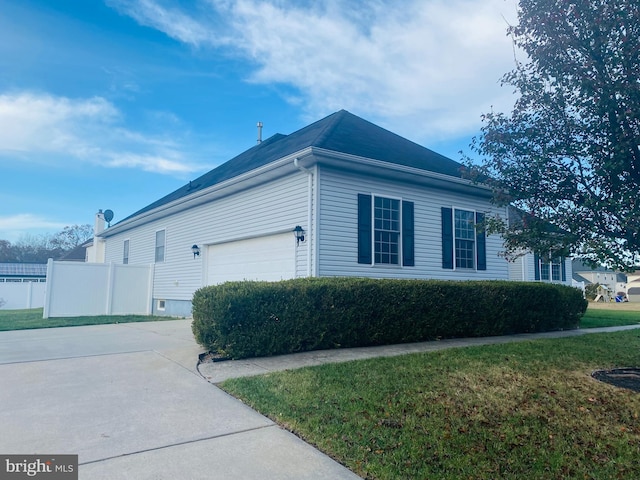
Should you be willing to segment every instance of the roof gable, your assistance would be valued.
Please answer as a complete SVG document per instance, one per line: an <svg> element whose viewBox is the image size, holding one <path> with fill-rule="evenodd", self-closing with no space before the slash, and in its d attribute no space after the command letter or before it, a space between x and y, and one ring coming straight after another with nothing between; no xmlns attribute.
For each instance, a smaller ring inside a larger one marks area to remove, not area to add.
<svg viewBox="0 0 640 480"><path fill-rule="evenodd" d="M276 134L208 172L166 196L152 203L121 221L127 220L199 191L218 184L310 147L318 148L420 169L459 178L461 177L461 164L406 139L344 110L340 110L289 135Z"/></svg>

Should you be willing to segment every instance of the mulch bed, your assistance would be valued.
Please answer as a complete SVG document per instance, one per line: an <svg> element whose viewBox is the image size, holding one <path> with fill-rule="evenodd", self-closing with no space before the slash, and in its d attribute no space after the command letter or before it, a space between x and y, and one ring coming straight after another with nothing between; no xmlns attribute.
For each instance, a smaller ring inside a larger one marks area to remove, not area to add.
<svg viewBox="0 0 640 480"><path fill-rule="evenodd" d="M593 378L598 380L618 387L632 390L636 392L640 392L640 368L633 367L635 368L619 368L608 370L600 370L592 373Z"/></svg>

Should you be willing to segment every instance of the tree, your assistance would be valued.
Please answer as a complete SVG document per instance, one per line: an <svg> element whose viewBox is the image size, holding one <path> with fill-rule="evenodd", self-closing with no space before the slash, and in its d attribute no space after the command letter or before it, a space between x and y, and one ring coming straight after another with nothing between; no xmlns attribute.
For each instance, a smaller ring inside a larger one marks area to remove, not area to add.
<svg viewBox="0 0 640 480"><path fill-rule="evenodd" d="M52 247L66 252L72 250L90 239L93 235L93 227L87 223L83 225L64 226L64 229L53 236L50 241Z"/></svg>
<svg viewBox="0 0 640 480"><path fill-rule="evenodd" d="M507 255L523 249L554 254L572 252L592 261L623 269L631 269L640 257L640 4L637 0L520 0L517 25L508 29L517 51L523 51L529 58L503 77L502 84L514 87L518 97L510 114L490 112L484 115L481 135L472 141L471 148L483 157L481 166L475 170L474 175L483 176L493 189L495 202L502 205L511 204L524 212L523 221L508 224L502 219L493 219L488 229L505 234ZM555 226L551 230L543 228L544 224Z"/></svg>
<svg viewBox="0 0 640 480"><path fill-rule="evenodd" d="M58 258L82 244L91 238L93 234L93 229L91 225L87 224L83 225L78 225L68 226L56 234L35 236L31 235L23 235L14 245L6 240L0 240L0 262L37 263L46 263L49 258Z"/></svg>

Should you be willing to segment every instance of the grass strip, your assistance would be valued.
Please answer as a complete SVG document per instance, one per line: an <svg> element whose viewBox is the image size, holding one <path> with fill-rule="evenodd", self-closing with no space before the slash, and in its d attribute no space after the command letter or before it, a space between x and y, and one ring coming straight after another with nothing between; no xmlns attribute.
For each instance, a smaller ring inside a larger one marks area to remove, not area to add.
<svg viewBox="0 0 640 480"><path fill-rule="evenodd" d="M459 479L640 478L640 394L598 382L591 377L593 370L640 365L640 331L627 331L570 338L454 349L429 353L327 365L226 381L222 387L367 479Z"/></svg>
<svg viewBox="0 0 640 480"><path fill-rule="evenodd" d="M121 323L175 320L175 317L159 316L133 315L93 316L51 318L46 319L42 319L43 311L42 307L37 309L17 310L0 310L0 331L31 329L74 326L108 324Z"/></svg>
<svg viewBox="0 0 640 480"><path fill-rule="evenodd" d="M580 321L580 328L593 328L628 325L640 323L640 304L638 307L639 311L623 310L614 310L600 309L590 306Z"/></svg>

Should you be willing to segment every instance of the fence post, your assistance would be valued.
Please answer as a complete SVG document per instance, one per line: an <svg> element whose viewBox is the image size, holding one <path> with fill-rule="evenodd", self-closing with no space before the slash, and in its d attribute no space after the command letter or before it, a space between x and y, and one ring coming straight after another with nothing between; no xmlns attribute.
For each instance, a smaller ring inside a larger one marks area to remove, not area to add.
<svg viewBox="0 0 640 480"><path fill-rule="evenodd" d="M45 297L43 309L43 318L45 319L49 318L50 305L52 292L51 291L54 267L54 262L52 258L49 258L47 264L46 282L45 291Z"/></svg>
<svg viewBox="0 0 640 480"><path fill-rule="evenodd" d="M147 315L151 315L153 312L153 289L155 269L155 264L149 264L148 274L147 295Z"/></svg>
<svg viewBox="0 0 640 480"><path fill-rule="evenodd" d="M107 276L107 281L106 304L105 314L110 316L112 312L113 294L114 284L115 274L114 276L115 265L113 261L109 263L109 266Z"/></svg>

